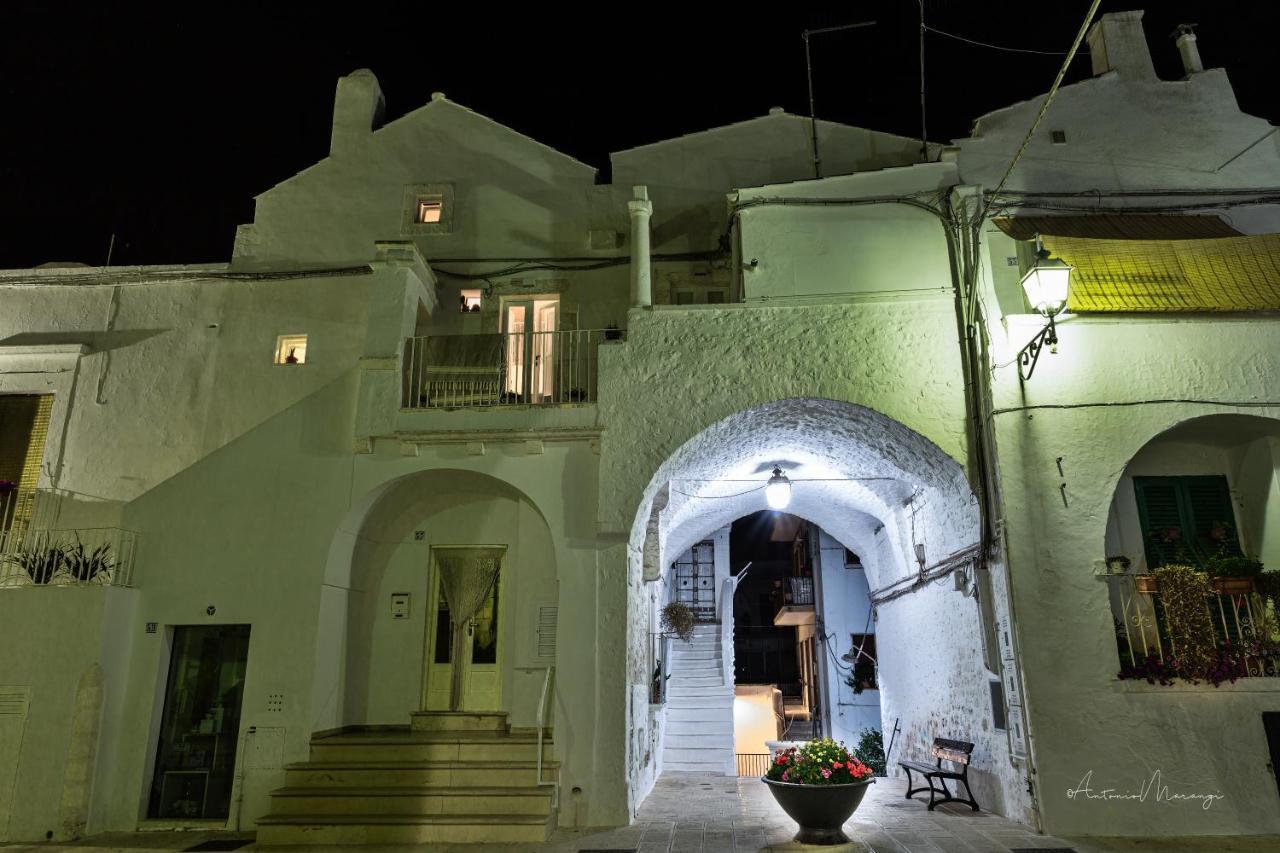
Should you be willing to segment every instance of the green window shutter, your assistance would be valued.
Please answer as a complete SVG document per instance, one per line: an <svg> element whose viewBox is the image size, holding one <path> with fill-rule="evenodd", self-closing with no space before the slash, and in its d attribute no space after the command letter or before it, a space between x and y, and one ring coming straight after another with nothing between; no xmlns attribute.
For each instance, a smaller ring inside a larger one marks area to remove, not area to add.
<svg viewBox="0 0 1280 853"><path fill-rule="evenodd" d="M1236 521L1228 483L1223 475L1207 476L1159 477L1134 477L1134 485L1148 566L1151 570L1165 564L1181 562L1203 567L1209 558L1217 552L1219 544L1210 538L1210 532L1221 525L1225 530L1225 537L1221 539L1221 546L1227 555L1238 556L1242 554L1236 527ZM1181 538L1171 542L1165 542L1162 533L1176 527Z"/></svg>
<svg viewBox="0 0 1280 853"><path fill-rule="evenodd" d="M1227 534L1220 541L1225 556L1243 556L1239 541L1235 515L1228 484L1225 476L1197 476L1180 478L1195 533L1195 541L1204 558L1214 556L1220 545L1211 538L1210 533L1215 527L1223 526Z"/></svg>
<svg viewBox="0 0 1280 853"><path fill-rule="evenodd" d="M1177 562L1182 555L1181 544L1164 542L1160 534L1175 527L1185 535L1188 525L1182 516L1177 477L1135 477L1133 481L1148 568L1153 569L1168 563Z"/></svg>

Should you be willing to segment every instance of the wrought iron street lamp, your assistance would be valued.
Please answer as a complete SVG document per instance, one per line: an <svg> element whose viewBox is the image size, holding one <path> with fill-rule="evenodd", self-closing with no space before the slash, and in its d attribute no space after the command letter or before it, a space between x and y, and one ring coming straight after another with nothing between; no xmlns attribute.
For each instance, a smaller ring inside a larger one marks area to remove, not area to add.
<svg viewBox="0 0 1280 853"><path fill-rule="evenodd" d="M784 510L789 504L791 496L791 482L781 471L780 467L775 466L771 477L765 487L765 496L768 506L775 510Z"/></svg>
<svg viewBox="0 0 1280 853"><path fill-rule="evenodd" d="M1018 354L1017 359L1020 378L1025 381L1031 379L1041 350L1047 345L1054 353L1058 342L1054 317L1066 307L1072 268L1060 259L1052 259L1037 237L1037 250L1034 262L1021 281L1029 302L1036 311L1048 318L1048 323Z"/></svg>

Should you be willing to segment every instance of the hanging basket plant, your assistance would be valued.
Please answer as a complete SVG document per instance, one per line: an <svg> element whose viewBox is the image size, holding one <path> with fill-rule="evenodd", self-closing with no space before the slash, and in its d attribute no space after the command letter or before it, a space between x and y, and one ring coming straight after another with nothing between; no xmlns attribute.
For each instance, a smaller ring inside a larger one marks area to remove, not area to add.
<svg viewBox="0 0 1280 853"><path fill-rule="evenodd" d="M696 617L692 609L680 602L670 602L662 609L660 619L662 630L666 633L673 635L685 642L689 641L692 637L696 621Z"/></svg>
<svg viewBox="0 0 1280 853"><path fill-rule="evenodd" d="M1161 603L1164 611L1166 626L1173 651L1174 667L1185 679L1196 680L1206 678L1218 660L1217 640L1206 599L1214 593L1204 573L1185 565L1167 565L1156 570L1155 575L1159 583Z"/></svg>

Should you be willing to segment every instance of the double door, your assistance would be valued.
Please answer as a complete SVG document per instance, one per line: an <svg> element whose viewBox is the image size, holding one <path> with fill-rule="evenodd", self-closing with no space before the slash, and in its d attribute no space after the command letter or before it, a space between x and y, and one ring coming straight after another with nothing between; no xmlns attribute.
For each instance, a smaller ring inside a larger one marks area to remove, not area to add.
<svg viewBox="0 0 1280 853"><path fill-rule="evenodd" d="M556 399L557 330L559 317L559 297L545 297L522 300L511 300L503 302L503 330L505 334L504 394L518 402L541 403Z"/></svg>

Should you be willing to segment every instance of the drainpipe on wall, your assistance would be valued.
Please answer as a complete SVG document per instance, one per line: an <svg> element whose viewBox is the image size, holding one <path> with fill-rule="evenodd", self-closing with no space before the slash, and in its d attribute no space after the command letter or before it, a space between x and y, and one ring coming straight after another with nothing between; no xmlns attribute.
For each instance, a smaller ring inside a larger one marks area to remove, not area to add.
<svg viewBox="0 0 1280 853"><path fill-rule="evenodd" d="M633 190L634 198L627 205L631 223L631 307L648 307L652 305L652 281L650 247L650 221L652 213L652 203L647 199L647 186L634 186Z"/></svg>

